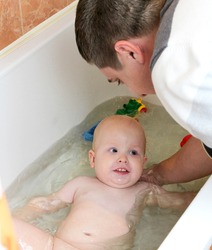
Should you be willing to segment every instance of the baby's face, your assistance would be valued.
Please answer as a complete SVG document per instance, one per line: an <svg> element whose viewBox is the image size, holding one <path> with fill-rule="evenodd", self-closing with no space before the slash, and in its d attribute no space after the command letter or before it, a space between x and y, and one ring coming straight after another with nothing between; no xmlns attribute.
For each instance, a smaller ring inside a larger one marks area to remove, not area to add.
<svg viewBox="0 0 212 250"><path fill-rule="evenodd" d="M96 138L94 144L94 151L91 151L90 154L91 166L95 168L97 178L104 183L110 186L118 188L125 188L134 185L139 179L142 173L144 162L147 160L144 154L145 148L145 138L144 133L142 128L137 121L132 120L132 118L124 117L112 117L107 120L96 133Z"/></svg>

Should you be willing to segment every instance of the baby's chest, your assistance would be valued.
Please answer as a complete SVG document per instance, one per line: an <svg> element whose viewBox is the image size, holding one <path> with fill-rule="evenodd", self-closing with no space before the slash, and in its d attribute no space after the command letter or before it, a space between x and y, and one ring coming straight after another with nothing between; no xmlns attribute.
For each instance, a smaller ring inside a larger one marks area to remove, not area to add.
<svg viewBox="0 0 212 250"><path fill-rule="evenodd" d="M135 195L132 191L132 193L125 194L124 192L112 192L109 190L85 190L80 196L79 200L82 202L91 202L97 206L107 210L113 213L121 214L126 215L126 214L132 207L135 201Z"/></svg>

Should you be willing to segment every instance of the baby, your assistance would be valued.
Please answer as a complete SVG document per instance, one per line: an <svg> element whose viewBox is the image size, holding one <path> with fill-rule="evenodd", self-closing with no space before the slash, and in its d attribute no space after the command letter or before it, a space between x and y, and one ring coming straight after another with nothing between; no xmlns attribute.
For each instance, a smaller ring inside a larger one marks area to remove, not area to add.
<svg viewBox="0 0 212 250"><path fill-rule="evenodd" d="M96 177L91 177L83 176L77 177L69 181L57 192L46 197L39 197L31 199L27 205L18 214L19 218L14 218L14 223L19 241L20 249L47 250L70 250L74 249L87 250L99 250L108 249L113 250L117 249L124 250L128 250L132 249L135 235L135 226L140 219L142 211L145 206L157 206L164 208L185 209L196 195L192 192L179 193L166 191L160 187L149 183L139 181L146 160L145 151L145 135L142 127L137 120L127 116L115 115L107 118L100 122L95 130L92 148L89 152L90 167L95 169ZM51 235L25 222L43 213L54 212L72 203L70 212L65 220L62 222L54 236Z"/></svg>

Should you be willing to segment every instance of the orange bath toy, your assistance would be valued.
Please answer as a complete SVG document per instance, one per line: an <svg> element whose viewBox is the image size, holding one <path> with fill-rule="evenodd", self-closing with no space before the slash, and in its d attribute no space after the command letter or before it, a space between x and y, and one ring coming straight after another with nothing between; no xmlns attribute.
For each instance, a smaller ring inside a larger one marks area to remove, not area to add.
<svg viewBox="0 0 212 250"><path fill-rule="evenodd" d="M12 222L11 216L6 198L6 197L2 190L1 185L0 186L0 249L7 250L17 250L19 249L18 244L16 240L15 234Z"/></svg>

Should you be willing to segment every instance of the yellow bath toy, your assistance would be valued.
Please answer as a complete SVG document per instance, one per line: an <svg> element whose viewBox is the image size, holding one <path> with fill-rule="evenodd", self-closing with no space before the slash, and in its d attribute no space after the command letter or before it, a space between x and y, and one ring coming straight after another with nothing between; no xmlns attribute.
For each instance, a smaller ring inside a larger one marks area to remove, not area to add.
<svg viewBox="0 0 212 250"><path fill-rule="evenodd" d="M16 240L15 234L12 222L11 216L6 198L5 194L3 192L0 183L0 250L17 250L19 249L18 244Z"/></svg>
<svg viewBox="0 0 212 250"><path fill-rule="evenodd" d="M142 98L137 98L139 99L135 99L136 101L137 102L141 104L141 105L138 109L139 112L146 112L147 110L146 106L142 103ZM133 98L132 97L132 99L133 99Z"/></svg>

